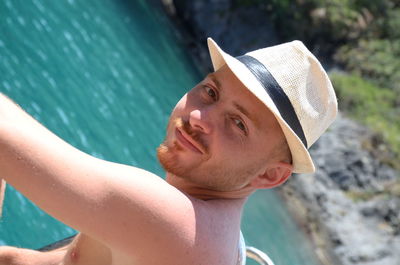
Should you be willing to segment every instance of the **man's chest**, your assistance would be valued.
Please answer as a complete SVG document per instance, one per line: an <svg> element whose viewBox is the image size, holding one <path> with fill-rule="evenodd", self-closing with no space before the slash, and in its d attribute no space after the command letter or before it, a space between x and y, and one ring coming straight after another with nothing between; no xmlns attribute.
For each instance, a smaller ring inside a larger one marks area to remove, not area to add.
<svg viewBox="0 0 400 265"><path fill-rule="evenodd" d="M68 249L62 263L59 265L134 265L133 258L109 247L102 243L92 238L82 234L79 234L68 247Z"/></svg>

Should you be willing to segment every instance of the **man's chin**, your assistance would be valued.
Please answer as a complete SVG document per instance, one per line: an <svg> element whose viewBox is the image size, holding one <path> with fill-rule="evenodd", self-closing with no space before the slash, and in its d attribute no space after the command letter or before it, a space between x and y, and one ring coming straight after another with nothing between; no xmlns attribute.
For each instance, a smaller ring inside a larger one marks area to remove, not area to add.
<svg viewBox="0 0 400 265"><path fill-rule="evenodd" d="M164 169L167 172L178 176L181 175L182 168L178 165L177 155L175 153L178 146L175 143L172 147L168 147L166 143L162 143L157 149L157 157L161 165Z"/></svg>

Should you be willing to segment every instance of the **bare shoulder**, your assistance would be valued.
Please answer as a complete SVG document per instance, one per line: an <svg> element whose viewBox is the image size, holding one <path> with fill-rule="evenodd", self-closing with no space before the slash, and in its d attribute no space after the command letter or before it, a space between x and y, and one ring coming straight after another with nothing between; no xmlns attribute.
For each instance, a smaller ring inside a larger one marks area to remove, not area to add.
<svg viewBox="0 0 400 265"><path fill-rule="evenodd" d="M122 174L126 176L136 172L133 177L138 176L147 178L140 182L127 179L123 181L117 181L112 185L119 185L120 194L129 193L129 200L137 202L136 207L124 206L124 212L119 210L119 205L113 205L113 215L126 215L123 219L126 227L125 234L127 239L125 244L117 249L123 249L140 264L232 264L237 257L240 223L240 209L232 203L221 200L205 201L191 197L165 182L164 180L150 173L127 167L122 170L133 171L129 174ZM131 193L132 188L137 191ZM144 174L136 174L140 171Z"/></svg>
<svg viewBox="0 0 400 265"><path fill-rule="evenodd" d="M240 230L240 210L235 202L227 200L221 200L203 201L192 198L195 216L195 223L191 224L193 229L192 233L193 241L183 247L181 253L185 254L178 257L181 257L172 264L179 264L180 259L187 258L186 263L182 262L182 264L235 264L238 254L238 246Z"/></svg>

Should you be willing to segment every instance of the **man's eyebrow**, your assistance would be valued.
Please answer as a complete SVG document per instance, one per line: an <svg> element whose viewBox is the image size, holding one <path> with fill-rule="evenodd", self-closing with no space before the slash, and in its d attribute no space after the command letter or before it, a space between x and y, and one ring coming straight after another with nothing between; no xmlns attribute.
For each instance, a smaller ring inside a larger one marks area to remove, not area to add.
<svg viewBox="0 0 400 265"><path fill-rule="evenodd" d="M254 123L256 127L260 127L258 125L257 119L247 110L241 105L235 101L233 103L236 109L246 116L246 117ZM214 83L218 90L221 91L222 87L221 84L217 78L214 73L209 73L207 76L207 78L211 79Z"/></svg>
<svg viewBox="0 0 400 265"><path fill-rule="evenodd" d="M238 103L237 102L233 102L234 105L236 109L240 111L243 114L249 119L258 127L258 123L254 116L242 106Z"/></svg>
<svg viewBox="0 0 400 265"><path fill-rule="evenodd" d="M221 88L221 84L217 78L214 73L211 73L207 75L207 78L211 79L214 83L215 84L217 89L220 90L221 90L222 86Z"/></svg>

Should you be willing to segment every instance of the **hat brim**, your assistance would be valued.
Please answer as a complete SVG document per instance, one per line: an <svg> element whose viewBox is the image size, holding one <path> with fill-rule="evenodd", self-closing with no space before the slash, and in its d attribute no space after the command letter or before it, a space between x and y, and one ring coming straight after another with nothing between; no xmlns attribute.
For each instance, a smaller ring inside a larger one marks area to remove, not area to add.
<svg viewBox="0 0 400 265"><path fill-rule="evenodd" d="M272 112L279 124L284 134L292 155L293 173L311 173L316 171L311 157L306 147L305 147L300 139L285 121L280 114L280 113L270 97L261 84L245 65L235 58L226 53L210 38L208 38L208 47L212 63L215 71L217 70L226 64L235 75L248 90L254 95Z"/></svg>

